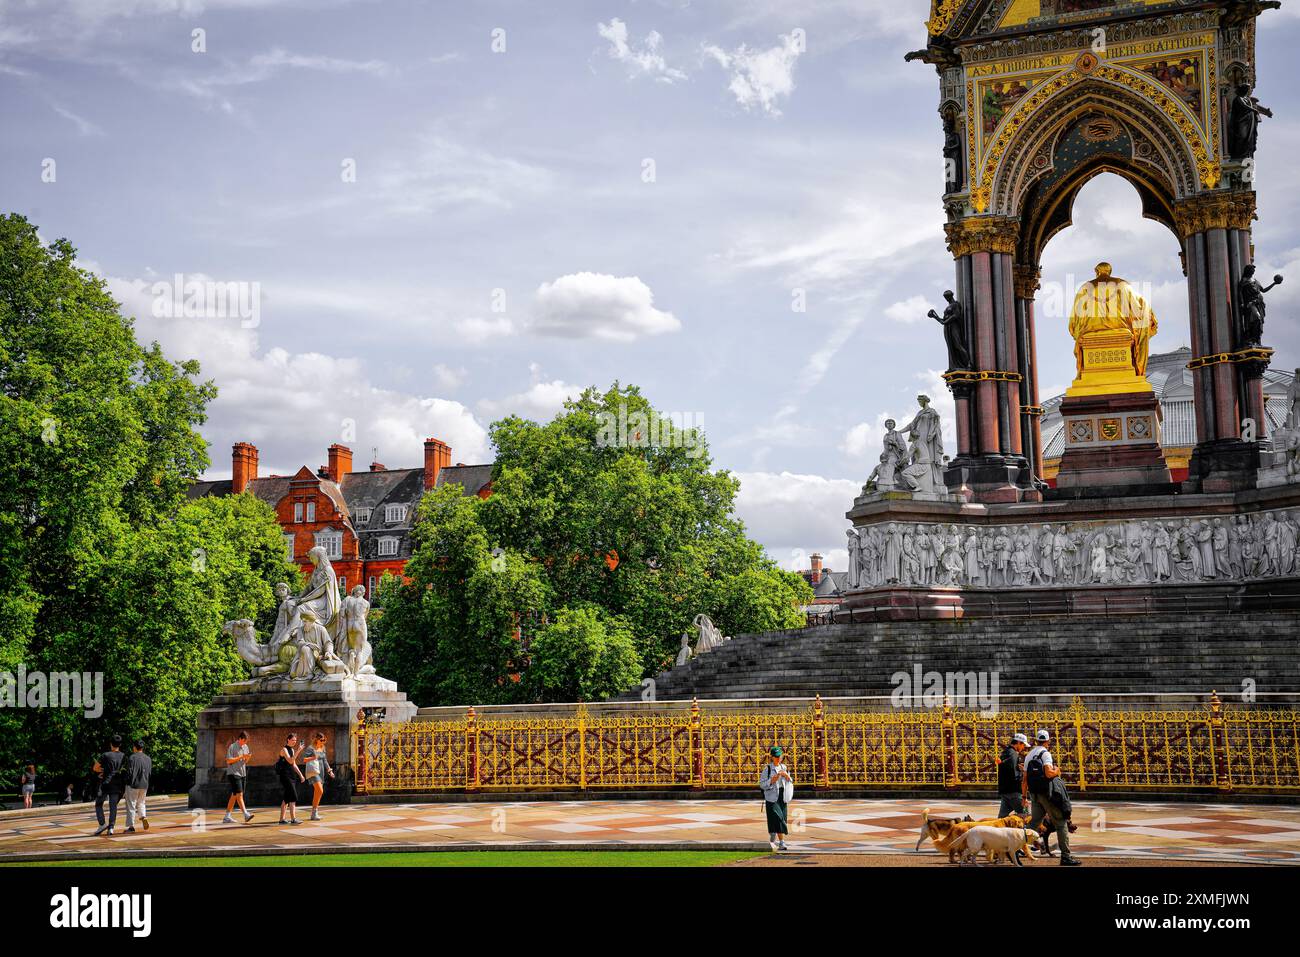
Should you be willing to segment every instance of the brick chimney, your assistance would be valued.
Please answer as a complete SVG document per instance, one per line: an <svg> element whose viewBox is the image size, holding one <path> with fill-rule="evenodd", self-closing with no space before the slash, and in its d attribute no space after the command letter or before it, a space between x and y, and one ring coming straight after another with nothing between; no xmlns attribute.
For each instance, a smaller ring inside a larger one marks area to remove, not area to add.
<svg viewBox="0 0 1300 957"><path fill-rule="evenodd" d="M353 454L350 448L336 443L328 448L328 463L327 470L329 478L336 484L340 482L343 475L352 471L352 458Z"/></svg>
<svg viewBox="0 0 1300 957"><path fill-rule="evenodd" d="M823 556L817 553L813 553L810 557L811 565L811 583L815 586L820 583L822 576L822 566Z"/></svg>
<svg viewBox="0 0 1300 957"><path fill-rule="evenodd" d="M451 449L449 445L435 438L430 437L425 440L424 447L424 489L428 490L434 488L439 472L451 464Z"/></svg>
<svg viewBox="0 0 1300 957"><path fill-rule="evenodd" d="M243 492L251 481L258 478L258 449L250 443L241 442L235 444L232 448L232 494L238 494Z"/></svg>
<svg viewBox="0 0 1300 957"><path fill-rule="evenodd" d="M374 472L382 472L387 470L384 464L377 462L372 462L369 467L369 471Z"/></svg>

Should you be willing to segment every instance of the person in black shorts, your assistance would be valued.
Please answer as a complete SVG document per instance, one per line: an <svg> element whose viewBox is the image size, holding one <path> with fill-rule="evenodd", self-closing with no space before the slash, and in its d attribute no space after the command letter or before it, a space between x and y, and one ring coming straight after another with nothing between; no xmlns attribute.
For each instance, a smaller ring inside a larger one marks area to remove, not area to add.
<svg viewBox="0 0 1300 957"><path fill-rule="evenodd" d="M247 777L247 763L251 756L247 742L248 738L247 732L240 731L235 741L228 747L226 761L226 776L230 792L225 816L222 822L228 824L234 823L233 810L237 802L243 815L245 825L255 816L246 809L244 794Z"/></svg>
<svg viewBox="0 0 1300 957"><path fill-rule="evenodd" d="M296 817L297 785L306 779L297 764L298 746L298 737L295 732L286 736L285 744L280 751L275 767L282 790L282 797L279 824L297 824L301 823ZM285 820L286 809L289 815L290 821Z"/></svg>

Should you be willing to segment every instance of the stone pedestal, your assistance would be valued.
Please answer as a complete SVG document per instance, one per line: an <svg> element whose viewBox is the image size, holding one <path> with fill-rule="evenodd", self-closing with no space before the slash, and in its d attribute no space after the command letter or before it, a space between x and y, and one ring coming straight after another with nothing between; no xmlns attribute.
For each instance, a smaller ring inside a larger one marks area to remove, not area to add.
<svg viewBox="0 0 1300 957"><path fill-rule="evenodd" d="M1060 407L1065 433L1065 447L1056 481L1057 488L1099 487L1108 488L1168 486L1171 478L1160 444L1160 414L1158 400L1152 391L1130 393L1091 395L1067 395Z"/></svg>
<svg viewBox="0 0 1300 957"><path fill-rule="evenodd" d="M391 681L375 678L359 681L350 678L332 681L263 683L243 682L225 686L223 693L198 715L195 783L189 794L190 807L224 808L230 792L224 775L226 750L240 731L248 732L250 753L245 800L251 806L279 806L281 789L272 767L288 733L295 732L304 740L319 731L326 735L327 755L336 777L326 780L324 803L348 803L354 790L354 772L351 761L351 736L358 722L358 712L363 710L375 720L404 721L412 719L417 709ZM310 790L303 785L299 796L305 803L310 801Z"/></svg>

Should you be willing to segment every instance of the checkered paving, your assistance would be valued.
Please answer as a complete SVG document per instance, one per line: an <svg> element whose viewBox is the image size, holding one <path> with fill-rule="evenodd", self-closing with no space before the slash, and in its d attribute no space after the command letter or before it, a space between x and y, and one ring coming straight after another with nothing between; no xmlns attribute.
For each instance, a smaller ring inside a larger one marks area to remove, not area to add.
<svg viewBox="0 0 1300 957"><path fill-rule="evenodd" d="M0 812L0 861L55 854L72 858L109 851L160 855L176 850L219 849L225 852L269 848L292 850L325 846L365 849L397 847L469 847L525 845L578 846L740 845L766 842L761 802L728 800L501 802L329 806L322 809L324 821L279 826L277 808L256 808L252 824L221 825L222 812L189 810L182 797L150 800L150 830L125 835L121 817L117 835L97 838L91 805ZM1300 864L1300 805L1173 804L1114 802L1076 804L1073 847L1080 856L1108 855L1161 861L1177 858L1212 861ZM982 801L844 800L796 800L790 810L792 848L803 851L829 853L898 853L914 851L924 805L935 817L989 816L994 807Z"/></svg>

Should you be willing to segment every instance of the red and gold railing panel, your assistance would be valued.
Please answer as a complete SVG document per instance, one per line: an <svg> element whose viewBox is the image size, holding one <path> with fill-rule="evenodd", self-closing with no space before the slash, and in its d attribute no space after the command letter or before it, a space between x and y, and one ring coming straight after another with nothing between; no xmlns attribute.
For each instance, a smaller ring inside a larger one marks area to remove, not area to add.
<svg viewBox="0 0 1300 957"><path fill-rule="evenodd" d="M710 711L693 702L690 710L653 709L593 716L580 704L572 714L542 718L481 718L470 708L464 721L415 721L403 724L363 723L353 738L353 755L358 793L413 793L446 790L509 792L690 789L757 790L758 776L770 748L779 743L800 792L892 787L924 790L991 789L997 784L997 758L1013 733L1051 733L1053 754L1068 786L1082 792L1265 791L1300 794L1300 709L1225 707L1215 695L1202 710L1088 710L1077 697L1069 708L982 712L939 708L827 711L820 698L805 709L760 708Z"/></svg>

